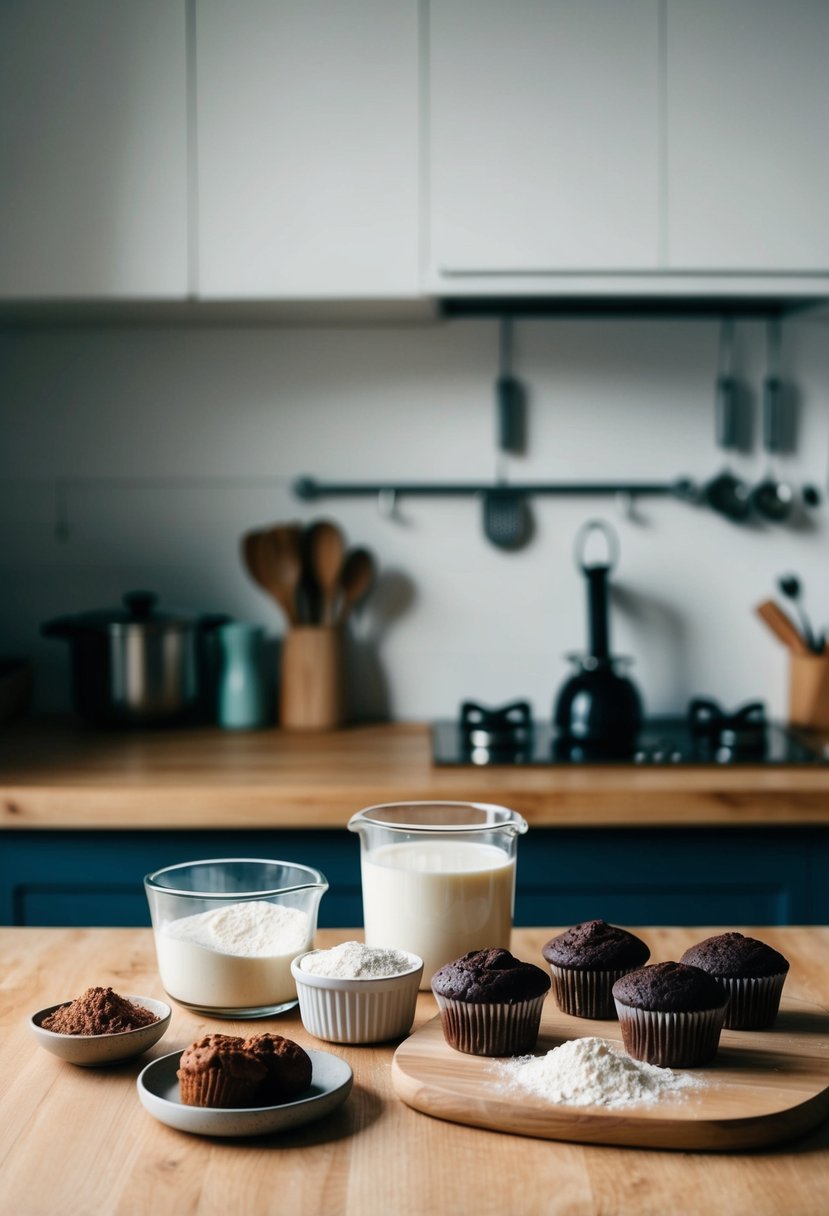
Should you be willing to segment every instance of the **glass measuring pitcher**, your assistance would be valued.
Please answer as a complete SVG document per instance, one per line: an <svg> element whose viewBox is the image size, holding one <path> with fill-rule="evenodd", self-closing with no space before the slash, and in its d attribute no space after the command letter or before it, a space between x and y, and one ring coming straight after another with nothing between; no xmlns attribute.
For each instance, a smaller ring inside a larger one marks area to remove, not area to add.
<svg viewBox="0 0 829 1216"><path fill-rule="evenodd" d="M470 951L487 947L509 947L514 903L517 837L529 828L521 815L507 808L486 804L454 802L412 802L372 806L351 817L347 827L360 835L362 893L366 944L404 949L418 954L425 961L421 988L429 989L432 975L444 964Z"/></svg>

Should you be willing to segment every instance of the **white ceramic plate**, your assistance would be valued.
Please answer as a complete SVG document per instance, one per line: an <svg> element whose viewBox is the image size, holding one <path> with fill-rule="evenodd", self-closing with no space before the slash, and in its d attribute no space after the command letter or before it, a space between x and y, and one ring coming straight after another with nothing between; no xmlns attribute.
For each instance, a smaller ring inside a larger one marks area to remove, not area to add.
<svg viewBox="0 0 829 1216"><path fill-rule="evenodd" d="M312 1050L307 1052L312 1062L312 1079L310 1087L297 1099L280 1105L252 1108L227 1109L187 1106L180 1102L177 1074L181 1052L166 1055L148 1064L137 1078L137 1087L140 1100L145 1109L158 1120L178 1130L201 1135L224 1137L253 1136L287 1131L323 1117L331 1112L345 1101L352 1088L353 1075L350 1066L342 1059L329 1053Z"/></svg>
<svg viewBox="0 0 829 1216"><path fill-rule="evenodd" d="M110 1034L88 1035L72 1035L50 1031L42 1027L43 1020L58 1009L72 1002L68 1001L38 1011L29 1020L30 1029L41 1046L60 1058L74 1064L86 1067L101 1067L119 1063L142 1054L157 1042L167 1030L171 1017L171 1007L164 1001L138 995L128 995L126 999L156 1014L159 1019L156 1023L130 1031Z"/></svg>

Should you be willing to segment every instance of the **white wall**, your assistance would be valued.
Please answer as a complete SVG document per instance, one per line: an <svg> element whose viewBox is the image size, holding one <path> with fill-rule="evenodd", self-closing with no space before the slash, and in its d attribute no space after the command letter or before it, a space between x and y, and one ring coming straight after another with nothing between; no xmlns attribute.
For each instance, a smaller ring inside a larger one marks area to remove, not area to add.
<svg viewBox="0 0 829 1216"><path fill-rule="evenodd" d="M62 643L39 639L39 623L58 614L112 605L128 588L149 586L169 604L234 614L282 631L280 616L248 580L238 557L238 537L251 526L292 518L336 517L352 542L373 548L385 580L355 623L356 710L408 719L453 714L464 696L493 703L525 695L543 717L566 670L564 653L584 646L584 591L571 556L578 525L591 514L613 519L622 539L612 629L615 650L635 656L635 673L649 712L679 711L691 694L711 694L730 704L759 695L780 715L785 711L785 654L752 615L752 606L771 592L776 574L792 568L802 576L817 624L829 625L828 507L793 527L737 526L676 501L641 500L634 519L621 516L612 500L537 498L532 504L537 534L527 549L511 554L494 549L482 536L479 503L468 499L403 499L398 521L380 517L375 501L336 499L305 505L291 495L291 482L301 472L332 479L486 480L495 472L493 380L497 357L497 322L482 320L404 327L323 328L82 326L9 328L0 335L0 400L2 404L0 654L28 654L36 661L38 705L56 709L68 704L68 663ZM516 371L529 389L529 453L508 463L516 480L706 477L723 463L712 438L718 327L709 321L548 321L516 325ZM799 453L778 463L790 478L826 486L829 445L829 347L826 321L801 320L785 328L785 365L798 400ZM738 325L738 368L754 398L755 450L733 463L754 480L766 466L757 444L765 333L757 322Z"/></svg>

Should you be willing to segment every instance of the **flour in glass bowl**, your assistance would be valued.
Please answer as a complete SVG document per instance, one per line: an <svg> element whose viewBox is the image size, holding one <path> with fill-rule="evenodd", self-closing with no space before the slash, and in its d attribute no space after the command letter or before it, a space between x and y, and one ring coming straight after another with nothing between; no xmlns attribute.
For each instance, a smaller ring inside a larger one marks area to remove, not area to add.
<svg viewBox="0 0 829 1216"><path fill-rule="evenodd" d="M296 999L296 987L290 971L291 960L310 947L312 934L311 918L302 909L256 900L225 905L200 913L168 922L154 935L161 979L167 992L184 1003L207 1008L250 1008L280 1004Z"/></svg>
<svg viewBox="0 0 829 1216"><path fill-rule="evenodd" d="M601 1106L613 1109L642 1104L653 1104L665 1095L691 1088L700 1088L704 1082L689 1074L635 1060L615 1050L609 1042L596 1036L567 1041L539 1057L519 1057L499 1066L505 1084L534 1094L552 1103L574 1106Z"/></svg>

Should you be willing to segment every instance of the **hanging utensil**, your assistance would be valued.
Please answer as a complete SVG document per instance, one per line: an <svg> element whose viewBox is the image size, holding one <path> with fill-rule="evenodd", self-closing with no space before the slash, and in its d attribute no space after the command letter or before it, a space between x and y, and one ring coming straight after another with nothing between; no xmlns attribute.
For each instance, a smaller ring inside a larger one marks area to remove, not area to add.
<svg viewBox="0 0 829 1216"><path fill-rule="evenodd" d="M777 478L774 471L772 457L783 449L784 406L780 373L781 332L779 319L771 318L767 323L767 375L764 383L763 404L763 446L769 458L767 474L751 491L751 506L762 517L771 522L783 522L790 514L794 499L794 491L790 484Z"/></svg>
<svg viewBox="0 0 829 1216"><path fill-rule="evenodd" d="M329 625L334 623L336 606L345 552L345 540L340 528L333 521L321 520L311 525L307 532L307 550L310 567L319 589L321 600L320 623Z"/></svg>
<svg viewBox="0 0 829 1216"><path fill-rule="evenodd" d="M354 606L366 596L374 582L376 571L374 558L367 548L358 547L347 551L343 564L340 579L340 593L337 620L343 623Z"/></svg>
<svg viewBox="0 0 829 1216"><path fill-rule="evenodd" d="M738 447L737 386L733 371L734 349L734 320L728 317L721 324L715 405L716 440L719 448L725 452ZM712 508L725 517L737 522L746 518L750 509L750 487L727 466L707 483L704 490L705 499Z"/></svg>
<svg viewBox="0 0 829 1216"><path fill-rule="evenodd" d="M483 494L483 528L487 539L498 547L507 550L515 550L527 543L532 533L532 521L525 494L507 486L503 458L508 453L518 454L524 449L524 396L522 384L511 375L512 349L512 321L505 316L500 320L499 375L496 383L497 421L497 442L500 455L496 477L498 484Z"/></svg>

